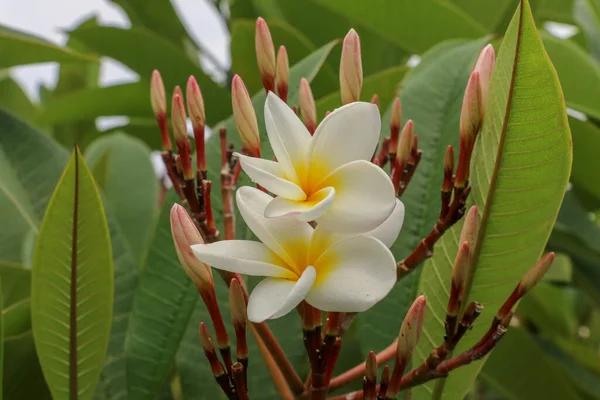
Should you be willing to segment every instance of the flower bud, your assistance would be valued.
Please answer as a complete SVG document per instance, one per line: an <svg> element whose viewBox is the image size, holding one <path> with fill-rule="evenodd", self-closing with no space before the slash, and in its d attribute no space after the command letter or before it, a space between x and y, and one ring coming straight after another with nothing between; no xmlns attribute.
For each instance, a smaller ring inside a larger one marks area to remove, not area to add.
<svg viewBox="0 0 600 400"><path fill-rule="evenodd" d="M524 276L519 284L520 290L520 296L522 296L526 293L538 283L549 269L554 260L555 256L554 252L549 252L542 257Z"/></svg>
<svg viewBox="0 0 600 400"><path fill-rule="evenodd" d="M206 165L205 142L204 134L205 130L205 113L203 97L199 86L196 80L193 76L190 76L187 83L186 92L187 106L193 128L194 136L196 143L196 170L205 173L207 168Z"/></svg>
<svg viewBox="0 0 600 400"><path fill-rule="evenodd" d="M396 97L392 105L391 117L390 128L390 142L389 146L390 152L394 154L397 152L398 142L398 136L400 131L401 123L402 111L400 99Z"/></svg>
<svg viewBox="0 0 600 400"><path fill-rule="evenodd" d="M260 154L260 140L257 119L251 99L241 78L237 75L234 75L232 83L232 104L235 123L243 144L250 155L257 156Z"/></svg>
<svg viewBox="0 0 600 400"><path fill-rule="evenodd" d="M377 371L378 369L376 355L373 351L370 351L367 358L366 363L365 373L365 377L369 380L373 382L376 382L377 378Z"/></svg>
<svg viewBox="0 0 600 400"><path fill-rule="evenodd" d="M277 88L279 97L285 102L287 102L287 98L289 86L289 63L287 51L285 46L280 46L277 54L276 65L276 72Z"/></svg>
<svg viewBox="0 0 600 400"><path fill-rule="evenodd" d="M371 99L370 102L372 104L374 104L379 107L379 98L378 94L374 94Z"/></svg>
<svg viewBox="0 0 600 400"><path fill-rule="evenodd" d="M454 169L454 154L453 147L449 145L446 150L444 158L444 178L443 182L442 191L446 192L450 192L452 189L452 180Z"/></svg>
<svg viewBox="0 0 600 400"><path fill-rule="evenodd" d="M304 123L307 128L312 135L316 129L317 125L316 116L316 106L312 92L308 81L303 77L300 82L299 93L300 109Z"/></svg>
<svg viewBox="0 0 600 400"><path fill-rule="evenodd" d="M360 41L359 37L355 30L351 29L346 36L343 43L340 67L340 84L342 103L347 104L353 102L359 101L363 80Z"/></svg>
<svg viewBox="0 0 600 400"><path fill-rule="evenodd" d="M185 209L178 204L174 204L170 212L170 220L172 236L177 254L181 264L189 278L192 280L200 292L208 292L213 286L213 279L210 267L198 260L192 252L191 245L204 243L198 230Z"/></svg>
<svg viewBox="0 0 600 400"><path fill-rule="evenodd" d="M262 80L266 91L275 91L275 70L276 66L274 46L268 26L265 20L259 17L256 22L255 45L258 65Z"/></svg>
<svg viewBox="0 0 600 400"><path fill-rule="evenodd" d="M246 325L247 315L247 306L245 298L240 284L237 279L232 279L230 285L230 296L229 294L230 309L233 325Z"/></svg>
<svg viewBox="0 0 600 400"><path fill-rule="evenodd" d="M467 213L461 232L460 236L459 243L467 242L472 252L475 248L475 244L478 232L478 210L477 206L472 206Z"/></svg>
<svg viewBox="0 0 600 400"><path fill-rule="evenodd" d="M492 45L488 44L481 52L473 69L479 73L481 92L481 108L482 118L486 108L489 88L492 73L495 61L495 53Z"/></svg>
<svg viewBox="0 0 600 400"><path fill-rule="evenodd" d="M451 292L447 307L447 314L450 316L456 317L459 311L466 278L468 273L470 255L469 244L466 242L459 242L461 243L454 262L451 281Z"/></svg>
<svg viewBox="0 0 600 400"><path fill-rule="evenodd" d="M191 163L190 145L187 133L187 127L186 114L182 98L179 94L175 94L173 98L171 117L175 140L178 149L182 172L185 180L189 180L194 178L194 172Z"/></svg>
<svg viewBox="0 0 600 400"><path fill-rule="evenodd" d="M473 71L467 84L463 99L460 122L460 130L461 140L464 140L472 148L473 143L481 125L481 89L479 75L479 71Z"/></svg>
<svg viewBox="0 0 600 400"><path fill-rule="evenodd" d="M162 149L168 151L172 150L172 145L168 129L166 113L167 113L166 104L166 97L164 85L160 74L158 70L154 70L151 79L151 102L155 118L159 126L161 133Z"/></svg>
<svg viewBox="0 0 600 400"><path fill-rule="evenodd" d="M398 163L402 165L406 165L410 156L412 148L413 143L414 131L414 124L412 120L408 120L403 129L400 135L396 152L397 153L396 158Z"/></svg>
<svg viewBox="0 0 600 400"><path fill-rule="evenodd" d="M397 359L410 360L413 352L416 346L422 331L424 320L426 305L426 301L425 297L421 295L412 304L405 317L400 330L397 347Z"/></svg>

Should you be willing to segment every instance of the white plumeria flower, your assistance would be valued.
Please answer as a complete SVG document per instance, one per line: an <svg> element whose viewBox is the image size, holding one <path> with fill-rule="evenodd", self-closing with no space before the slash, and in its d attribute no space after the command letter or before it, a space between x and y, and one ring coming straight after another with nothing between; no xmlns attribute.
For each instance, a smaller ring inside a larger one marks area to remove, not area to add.
<svg viewBox="0 0 600 400"><path fill-rule="evenodd" d="M236 194L237 205L243 218L249 227L262 242L239 240L222 241L209 244L191 245L192 250L198 259L216 268L242 274L268 277L258 284L250 296L248 306L248 319L253 322L261 322L267 319L281 317L295 308L303 299L314 307L325 311L354 312L365 311L387 295L396 282L396 264L393 256L387 246L395 241L403 221L404 207L399 200L395 210L384 224L368 234L356 235L335 234L319 226L315 229L308 223L291 217L271 218L264 217L265 208L274 198L253 187L241 187Z"/></svg>
<svg viewBox="0 0 600 400"><path fill-rule="evenodd" d="M251 179L277 196L265 209L265 218L291 216L303 221L315 221L333 232L362 233L375 228L388 218L394 208L395 196L392 182L384 171L370 162L378 142L381 123L377 106L371 103L355 102L336 109L323 120L312 136L294 112L280 99L270 91L265 106L265 118L268 137L278 162L239 155L242 168Z"/></svg>

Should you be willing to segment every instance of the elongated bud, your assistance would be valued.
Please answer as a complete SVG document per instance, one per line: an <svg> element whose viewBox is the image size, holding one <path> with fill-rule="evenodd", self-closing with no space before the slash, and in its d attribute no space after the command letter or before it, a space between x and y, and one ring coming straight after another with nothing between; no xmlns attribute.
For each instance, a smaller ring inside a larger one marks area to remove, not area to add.
<svg viewBox="0 0 600 400"><path fill-rule="evenodd" d="M230 310L233 324L241 325L245 326L247 318L247 307L244 295L240 284L237 279L232 279L230 285L230 293L229 297L230 305Z"/></svg>
<svg viewBox="0 0 600 400"><path fill-rule="evenodd" d="M236 74L232 81L232 104L234 119L243 144L250 155L257 157L260 155L260 140L256 114L249 95L245 86L241 78Z"/></svg>
<svg viewBox="0 0 600 400"><path fill-rule="evenodd" d="M456 317L460 309L465 280L468 273L470 253L469 248L469 244L466 242L460 242L461 244L455 258L452 274L451 283L451 292L447 307L447 313L449 316Z"/></svg>
<svg viewBox="0 0 600 400"><path fill-rule="evenodd" d="M183 93L181 87L177 85L176 87L175 85L173 92L173 96L178 95L183 99L184 98Z"/></svg>
<svg viewBox="0 0 600 400"><path fill-rule="evenodd" d="M473 71L467 84L463 99L460 123L460 130L461 140L465 140L472 147L473 143L481 125L481 91L480 80L478 71Z"/></svg>
<svg viewBox="0 0 600 400"><path fill-rule="evenodd" d="M229 383L229 380L222 365L219 360L215 350L209 330L203 322L200 323L199 332L200 342L204 352L210 364L211 370L216 380L226 395L232 395Z"/></svg>
<svg viewBox="0 0 600 400"><path fill-rule="evenodd" d="M255 45L258 65L262 80L266 91L275 91L275 70L276 66L274 45L272 39L268 26L265 19L258 17L256 23Z"/></svg>
<svg viewBox="0 0 600 400"><path fill-rule="evenodd" d="M459 243L467 242L471 251L474 249L477 236L478 232L478 210L477 206L472 206L469 210L465 218L465 221L462 228L460 236Z"/></svg>
<svg viewBox="0 0 600 400"><path fill-rule="evenodd" d="M186 114L182 98L179 94L175 94L173 98L172 109L172 123L175 140L179 153L179 157L181 164L182 172L185 180L189 180L194 178L194 174L191 162L190 145L187 133Z"/></svg>
<svg viewBox="0 0 600 400"><path fill-rule="evenodd" d="M370 103L377 105L379 108L379 96L376 94L374 94L371 98Z"/></svg>
<svg viewBox="0 0 600 400"><path fill-rule="evenodd" d="M376 400L377 394L376 390L377 368L377 362L375 353L372 350L368 355L366 362L366 366L365 375L363 383L364 400Z"/></svg>
<svg viewBox="0 0 600 400"><path fill-rule="evenodd" d="M397 353L398 359L409 360L411 359L413 351L415 348L419 339L423 327L425 310L426 306L426 299L421 294L413 303L407 313L402 324L398 338Z"/></svg>
<svg viewBox="0 0 600 400"><path fill-rule="evenodd" d="M206 123L205 116L204 100L199 86L196 80L193 76L190 76L187 83L186 92L186 96L188 112L192 123L195 141L196 141L196 163L197 171L202 171L204 174L206 170L205 139L204 141L205 123Z"/></svg>
<svg viewBox="0 0 600 400"><path fill-rule="evenodd" d="M351 29L344 39L343 43L340 67L340 85L342 101L343 104L359 101L363 80L360 41L359 37L355 30Z"/></svg>
<svg viewBox="0 0 600 400"><path fill-rule="evenodd" d="M384 399L386 398L387 390L390 380L390 367L387 365L385 365L382 372L380 380L379 396L380 398Z"/></svg>
<svg viewBox="0 0 600 400"><path fill-rule="evenodd" d="M185 209L178 204L174 204L170 212L170 220L172 236L177 254L181 264L189 278L192 280L200 292L207 292L212 290L213 284L212 272L210 267L198 260L193 253L190 246L196 244L202 244L204 243L198 230Z"/></svg>
<svg viewBox="0 0 600 400"><path fill-rule="evenodd" d="M289 62L286 47L282 45L280 46L277 54L276 67L276 72L277 88L279 97L285 102L287 102L287 98L289 86Z"/></svg>
<svg viewBox="0 0 600 400"><path fill-rule="evenodd" d="M390 127L390 142L389 146L390 152L394 154L397 152L398 144L398 140L401 124L402 111L400 99L395 97L392 107Z"/></svg>
<svg viewBox="0 0 600 400"><path fill-rule="evenodd" d="M414 124L412 120L408 120L401 132L398 143L397 152L396 158L399 163L405 165L408 160L410 156L413 143L414 131Z"/></svg>
<svg viewBox="0 0 600 400"><path fill-rule="evenodd" d="M452 146L448 146L445 153L444 162L444 179L442 191L450 191L452 188L452 177L454 169L454 152Z"/></svg>
<svg viewBox="0 0 600 400"><path fill-rule="evenodd" d="M316 116L316 107L314 99L310 85L308 81L303 77L300 82L299 94L300 104L300 109L304 123L307 128L312 135L316 129L317 125Z"/></svg>
<svg viewBox="0 0 600 400"><path fill-rule="evenodd" d="M549 252L542 257L525 275L522 279L519 285L520 287L521 297L526 293L538 283L549 269L554 260L555 256L554 252Z"/></svg>
<svg viewBox="0 0 600 400"><path fill-rule="evenodd" d="M160 129L162 146L163 150L169 151L172 150L172 145L168 129L166 113L167 113L165 88L160 74L158 70L154 70L151 79L151 102L154 115Z"/></svg>
<svg viewBox="0 0 600 400"><path fill-rule="evenodd" d="M479 73L481 92L481 106L482 120L487 103L489 87L495 61L495 53L492 45L488 44L481 52L473 69Z"/></svg>

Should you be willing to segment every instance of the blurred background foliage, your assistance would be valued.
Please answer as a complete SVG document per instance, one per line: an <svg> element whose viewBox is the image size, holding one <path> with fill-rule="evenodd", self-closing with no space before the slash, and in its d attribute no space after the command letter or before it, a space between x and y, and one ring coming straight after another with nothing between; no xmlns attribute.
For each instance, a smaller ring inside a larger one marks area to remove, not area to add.
<svg viewBox="0 0 600 400"><path fill-rule="evenodd" d="M191 38L170 0L114 0L132 21L129 29L101 26L91 17L72 30L64 48L27 34L0 26L0 109L0 175L0 274L3 294L4 342L3 396L7 399L50 399L36 355L29 320L29 286L32 251L46 205L74 144L79 144L101 190L108 217L115 268L115 311L108 354L95 399L215 399L218 391L197 341L197 323L208 318L205 308L178 263L170 237L168 210L174 198L169 195L162 210L158 208L159 184L150 161L151 152L160 148L160 138L150 106L150 76L153 68L161 71L168 93L195 75L205 98L207 123L211 128L228 127L230 139L239 144L232 121L229 85L233 74L240 74L252 94L261 127L264 98L254 50L254 23L259 15L267 20L276 46L287 45L291 68L290 104L297 104L297 85L302 76L310 80L320 117L339 105L339 40L353 27L361 37L365 81L362 94L366 102L377 93L383 118L382 136L388 134L391 101L400 95L404 110L403 121L413 118L425 157L403 200L408 208L404 229L393 250L397 260L408 254L436 220L444 147L458 142L458 118L464 87L477 54L487 40L498 46L518 0L390 0L236 0L211 2L229 29L231 40L231 68L220 67L209 53ZM600 123L600 0L530 0L547 51L558 72L569 113L574 159L571 182L547 248L561 254L546 278L518 307L518 323L488 360L468 395L468 399L600 399ZM396 286L391 295L369 312L360 316L346 337L338 371L362 362L369 350L380 351L396 337L403 316L417 293L419 270ZM40 87L40 102L31 100L10 74L10 67L54 61L60 65L56 87ZM305 374L308 368L301 342L301 325L293 315L270 323L292 361ZM253 399L269 399L277 397L255 345L251 345L250 390ZM118 61L139 75L138 82L103 87L99 85L99 61L106 57ZM127 116L123 126L100 130L95 119L108 116ZM208 156L212 174L218 173L219 155L213 141ZM145 315L160 315L164 324L149 333ZM148 340L162 340L161 352L142 345ZM217 290L226 311L227 292L219 281ZM142 394L131 395L135 384L153 388ZM238 217L238 233L249 234ZM556 22L568 35L556 36ZM488 322L494 310L487 310L481 318Z"/></svg>

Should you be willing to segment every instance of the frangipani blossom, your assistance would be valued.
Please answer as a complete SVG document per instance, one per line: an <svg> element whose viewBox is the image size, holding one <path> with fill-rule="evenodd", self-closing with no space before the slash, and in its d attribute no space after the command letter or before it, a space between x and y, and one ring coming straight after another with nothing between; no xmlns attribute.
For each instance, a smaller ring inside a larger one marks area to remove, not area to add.
<svg viewBox="0 0 600 400"><path fill-rule="evenodd" d="M243 187L238 190L236 197L238 208L247 225L262 242L232 240L190 246L198 259L216 268L247 275L268 277L258 284L250 296L248 306L249 321L260 322L270 318L277 318L288 313L304 300L313 306L324 311L355 312L365 311L387 295L396 282L396 262L386 244L393 243L398 235L404 215L404 207L399 201L389 219L371 233L378 236L334 234L318 225L315 230L309 223L291 217L265 218L265 208L274 200L271 196L251 187Z"/></svg>
<svg viewBox="0 0 600 400"><path fill-rule="evenodd" d="M269 93L265 106L265 118L268 137L277 161L255 158L239 155L241 166L251 179L277 196L266 207L263 215L267 218L289 216L306 222L315 220L327 230L350 233L360 233L372 230L388 218L395 206L394 189L390 179L383 170L369 161L377 146L381 123L377 105L361 102L354 102L337 109L326 117L317 128L313 136L290 108L273 93Z"/></svg>

